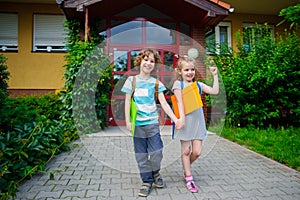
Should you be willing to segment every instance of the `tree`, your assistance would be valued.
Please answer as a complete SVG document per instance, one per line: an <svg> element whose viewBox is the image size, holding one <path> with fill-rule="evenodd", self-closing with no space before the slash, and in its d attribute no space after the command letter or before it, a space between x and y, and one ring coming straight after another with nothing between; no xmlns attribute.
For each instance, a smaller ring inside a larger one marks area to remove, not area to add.
<svg viewBox="0 0 300 200"><path fill-rule="evenodd" d="M285 19L281 21L278 25L280 25L285 22L287 21L291 23L290 29L291 28L295 26L297 28L300 22L300 3L294 6L290 6L286 8L281 10L279 14L279 16L281 16L285 18Z"/></svg>

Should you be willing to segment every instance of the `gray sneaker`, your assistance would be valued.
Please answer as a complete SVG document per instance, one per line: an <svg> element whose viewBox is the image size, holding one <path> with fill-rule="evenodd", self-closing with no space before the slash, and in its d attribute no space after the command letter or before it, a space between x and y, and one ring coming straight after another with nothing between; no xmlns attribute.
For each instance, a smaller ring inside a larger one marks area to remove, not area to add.
<svg viewBox="0 0 300 200"><path fill-rule="evenodd" d="M153 185L157 188L164 188L164 183L162 178L160 174L160 173L156 174L154 176L154 181Z"/></svg>
<svg viewBox="0 0 300 200"><path fill-rule="evenodd" d="M139 196L143 197L147 197L149 194L151 190L151 184L149 183L142 183L142 185L138 194Z"/></svg>

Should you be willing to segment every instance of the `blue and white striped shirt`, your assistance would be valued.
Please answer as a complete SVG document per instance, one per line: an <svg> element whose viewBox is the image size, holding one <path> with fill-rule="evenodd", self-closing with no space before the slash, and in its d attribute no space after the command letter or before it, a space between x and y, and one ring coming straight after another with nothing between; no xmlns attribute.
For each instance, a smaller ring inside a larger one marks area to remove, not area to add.
<svg viewBox="0 0 300 200"><path fill-rule="evenodd" d="M155 90L156 80L155 78L150 76L149 78L145 80L140 78L138 74L136 77L136 86L134 94L134 98L138 112L137 111L136 126L138 126L158 123L158 116L156 104L155 99ZM123 86L121 90L123 92L131 95L132 93L132 83L133 77L131 76L129 77L128 77ZM165 86L159 81L158 93L162 92L166 90Z"/></svg>

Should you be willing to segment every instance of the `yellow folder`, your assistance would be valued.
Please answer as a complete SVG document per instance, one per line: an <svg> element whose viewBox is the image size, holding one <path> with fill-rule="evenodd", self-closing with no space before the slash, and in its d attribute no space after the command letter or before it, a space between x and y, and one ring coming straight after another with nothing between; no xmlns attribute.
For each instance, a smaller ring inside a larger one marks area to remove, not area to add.
<svg viewBox="0 0 300 200"><path fill-rule="evenodd" d="M184 108L184 113L187 114L188 114L199 108L203 106L203 105L199 91L198 86L196 82L193 82L193 83L183 89L182 90L182 96ZM176 96L172 94L171 99L173 107L174 113L178 118L180 117L179 112Z"/></svg>

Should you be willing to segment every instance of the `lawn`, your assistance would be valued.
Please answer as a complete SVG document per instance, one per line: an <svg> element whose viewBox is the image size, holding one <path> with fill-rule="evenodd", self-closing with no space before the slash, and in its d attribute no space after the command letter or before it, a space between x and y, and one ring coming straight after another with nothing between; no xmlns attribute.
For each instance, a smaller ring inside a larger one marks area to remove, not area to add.
<svg viewBox="0 0 300 200"><path fill-rule="evenodd" d="M226 138L243 146L247 148L279 162L285 165L300 171L300 152L299 148L300 142L300 128L291 127L278 129L270 128L265 129L253 128L223 127L220 132L220 127L209 127L209 130L217 133L221 133L220 136Z"/></svg>

